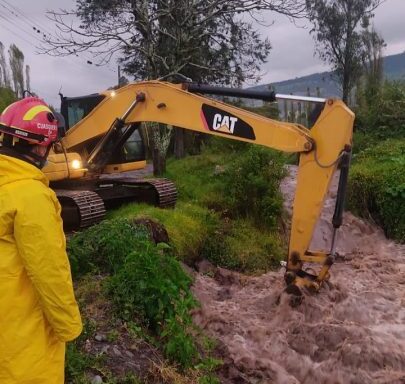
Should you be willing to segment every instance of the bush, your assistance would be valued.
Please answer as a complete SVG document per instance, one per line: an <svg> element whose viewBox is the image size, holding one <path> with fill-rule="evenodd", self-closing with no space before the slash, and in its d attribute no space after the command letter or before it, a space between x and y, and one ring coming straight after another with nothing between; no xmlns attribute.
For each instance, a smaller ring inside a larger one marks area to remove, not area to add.
<svg viewBox="0 0 405 384"><path fill-rule="evenodd" d="M192 281L183 270L178 261L162 252L146 238L138 243L139 250L133 250L125 259L119 271L108 280L108 291L116 306L116 310L120 317L126 320L133 320L134 313L146 325L154 331L158 330L160 326L166 319L175 315L177 307L183 298L192 301L189 289Z"/></svg>
<svg viewBox="0 0 405 384"><path fill-rule="evenodd" d="M281 215L282 205L282 198L279 188L280 183L285 174L284 165L286 159L284 155L261 146L256 146L246 143L235 142L220 138L215 138L201 156L195 156L169 163L167 176L174 181L179 190L179 196L181 200L190 201L213 209L221 214L225 212L232 217L253 217L260 226L274 229Z"/></svg>
<svg viewBox="0 0 405 384"><path fill-rule="evenodd" d="M370 96L366 93L360 96L360 105L356 111L356 130L365 133L370 140L370 148L375 139L382 140L390 138L405 138L405 82L391 82L387 81L378 92L374 92Z"/></svg>
<svg viewBox="0 0 405 384"><path fill-rule="evenodd" d="M283 156L273 151L263 147L253 146L231 163L227 171L224 175L224 183L222 192L225 196L226 203L233 215L245 217L253 217L258 225L273 229L275 229L282 212L282 198L279 188L281 180L285 175L285 171L283 167L285 160Z"/></svg>
<svg viewBox="0 0 405 384"><path fill-rule="evenodd" d="M167 358L185 368L199 362L199 355L194 335L190 310L197 306L190 289L192 281L180 264L169 252L169 247L157 246L151 242L149 235L143 227L132 226L129 220L122 218L107 220L84 231L73 235L69 242L68 250L72 268L76 276L99 272L112 275L105 280L106 293L113 303L116 316L126 321L138 321L149 329L161 344ZM88 364L88 360L80 352L75 345L69 346L70 365L69 372L79 372Z"/></svg>
<svg viewBox="0 0 405 384"><path fill-rule="evenodd" d="M197 349L192 333L192 321L190 312L197 304L190 291L191 280L183 270L179 262L172 257L159 251L157 247L146 239L139 241L137 248L127 256L120 270L109 279L107 286L107 291L114 304L115 310L119 317L128 321L133 321L134 317L140 319L141 323L149 328L163 343L166 357L184 367L190 367L198 356Z"/></svg>
<svg viewBox="0 0 405 384"><path fill-rule="evenodd" d="M354 161L357 155L357 154L369 148L372 148L379 144L382 140L376 136L358 130L354 132L353 137L353 159Z"/></svg>
<svg viewBox="0 0 405 384"><path fill-rule="evenodd" d="M139 240L145 238L146 234L145 230L138 227L136 232L127 220L119 218L112 220L106 220L84 231L77 233L69 239L67 246L73 277L77 278L89 272L102 273L112 273L118 271L121 267L127 255L135 248L139 245Z"/></svg>
<svg viewBox="0 0 405 384"><path fill-rule="evenodd" d="M375 147L367 149L357 155L354 163L351 169L350 180L348 192L348 203L351 210L362 217L371 218L379 224L385 231L386 235L401 242L405 242L405 174L404 170L405 164L405 139L400 140L388 140Z"/></svg>

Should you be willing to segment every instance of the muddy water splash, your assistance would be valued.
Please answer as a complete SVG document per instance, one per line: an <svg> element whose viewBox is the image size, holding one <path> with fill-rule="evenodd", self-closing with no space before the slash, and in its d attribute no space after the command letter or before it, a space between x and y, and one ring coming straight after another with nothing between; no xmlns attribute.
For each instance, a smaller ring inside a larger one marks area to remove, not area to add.
<svg viewBox="0 0 405 384"><path fill-rule="evenodd" d="M337 249L346 259L332 266L331 282L323 287L320 293L314 296L306 296L302 305L297 308L291 308L284 293L283 270L268 273L259 277L248 277L225 271L218 270L217 276L228 274L226 279L197 275L193 290L203 305L195 315L195 321L219 341L225 363L222 382L227 383L334 384L359 383L405 383L405 247L387 240L381 230L347 213L339 233ZM312 245L314 249L329 248L330 234L337 180L334 180L321 218L318 223ZM296 167L290 167L290 174L282 184L286 209L291 210L296 178Z"/></svg>

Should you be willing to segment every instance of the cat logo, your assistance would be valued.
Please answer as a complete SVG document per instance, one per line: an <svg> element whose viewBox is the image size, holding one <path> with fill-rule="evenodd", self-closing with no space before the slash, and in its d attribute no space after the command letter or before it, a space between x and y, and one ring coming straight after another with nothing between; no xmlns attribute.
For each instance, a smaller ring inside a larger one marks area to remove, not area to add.
<svg viewBox="0 0 405 384"><path fill-rule="evenodd" d="M213 130L218 131L224 132L232 134L234 133L235 125L238 120L238 118L225 115L223 116L218 113L214 115L213 124Z"/></svg>
<svg viewBox="0 0 405 384"><path fill-rule="evenodd" d="M221 110L221 109L207 104L203 104L201 111L201 119L204 126L206 130L232 136L244 138L244 139L255 140L255 134L253 128L247 123L239 117L236 116L227 111Z"/></svg>

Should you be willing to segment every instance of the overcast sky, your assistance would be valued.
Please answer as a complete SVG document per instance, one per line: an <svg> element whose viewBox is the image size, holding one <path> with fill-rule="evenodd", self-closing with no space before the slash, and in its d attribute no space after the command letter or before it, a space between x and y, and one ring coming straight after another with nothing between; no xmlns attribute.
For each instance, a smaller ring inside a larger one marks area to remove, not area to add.
<svg viewBox="0 0 405 384"><path fill-rule="evenodd" d="M7 47L14 42L25 54L25 63L31 66L31 88L47 101L55 106L59 106L58 92L60 88L66 96L77 96L101 91L117 83L117 68L116 63L111 63L109 67L96 67L85 63L91 57L79 58L74 57L64 58L57 58L36 54L40 36L32 29L35 27L49 33L55 29L50 21L45 18L46 9L71 8L75 5L75 0L0 0L0 41ZM266 20L275 22L269 27L258 26L263 35L269 37L273 47L267 61L263 66L261 83L269 83L301 76L330 69L314 55L314 43L308 27L303 21L298 22L298 27L290 22L287 18L273 13L262 15ZM376 29L384 38L387 44L385 55L401 53L405 51L405 0L387 0L375 12L374 24ZM12 6L17 7L21 12L16 11ZM9 11L13 10L14 14Z"/></svg>

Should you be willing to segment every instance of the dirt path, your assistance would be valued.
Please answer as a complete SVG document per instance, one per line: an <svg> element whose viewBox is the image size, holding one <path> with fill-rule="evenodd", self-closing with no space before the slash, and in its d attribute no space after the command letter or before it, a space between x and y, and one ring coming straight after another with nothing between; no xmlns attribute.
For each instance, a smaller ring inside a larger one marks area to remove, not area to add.
<svg viewBox="0 0 405 384"><path fill-rule="evenodd" d="M210 334L219 340L221 352L225 358L222 383L278 383L282 384L353 383L405 383L405 247L388 241L380 230L346 212L338 240L338 251L346 257L345 261L335 264L331 271L331 285L324 287L318 295L305 297L303 304L297 308L291 308L284 293L283 270L268 273L259 277L248 277L220 270L216 279L199 274L196 278L194 292L203 305L195 315L195 321ZM337 184L335 179L314 237L313 248L329 247L328 243L331 227L329 223L332 215ZM283 181L282 190L286 197L286 209L290 210L294 193L296 169L291 167L289 176Z"/></svg>

